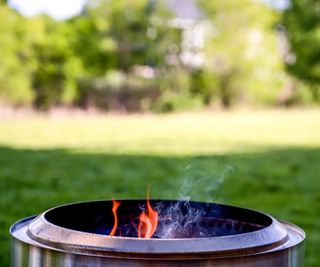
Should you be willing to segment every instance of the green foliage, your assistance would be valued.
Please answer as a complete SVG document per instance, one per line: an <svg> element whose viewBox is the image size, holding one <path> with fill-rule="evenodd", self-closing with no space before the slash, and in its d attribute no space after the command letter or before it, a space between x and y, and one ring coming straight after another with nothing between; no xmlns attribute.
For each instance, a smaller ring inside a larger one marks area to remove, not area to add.
<svg viewBox="0 0 320 267"><path fill-rule="evenodd" d="M33 100L33 93L31 89L30 73L32 69L32 61L28 44L27 28L22 17L7 7L6 5L0 4L0 52L1 56L0 67L0 97L4 99L7 102L15 104L15 105L28 104Z"/></svg>
<svg viewBox="0 0 320 267"><path fill-rule="evenodd" d="M151 1L143 0L138 0L128 1L124 0L116 1L100 1L89 1L84 12L83 16L74 19L74 23L78 28L78 36L82 39L77 41L78 51L90 54L80 56L85 58L85 63L93 66L93 69L101 70L93 74L98 75L103 75L110 68L116 68L128 73L133 65L154 65L158 66L162 64L164 59L167 46L170 35L165 24L170 15L165 6L161 3L156 4ZM96 66L97 63L102 65ZM157 42L157 46L153 45ZM88 51L83 51L83 48Z"/></svg>
<svg viewBox="0 0 320 267"><path fill-rule="evenodd" d="M56 105L80 105L84 107L93 106L105 109L171 111L217 105L228 107L239 104L263 105L309 103L307 94L312 94L313 99L317 99L319 92L319 42L318 4L311 0L293 1L289 9L285 11L283 19L296 60L287 66L290 73L309 83L311 89L309 93L302 92L307 87L292 79L285 73L275 27L281 16L261 1L247 0L211 1L197 0L204 17L182 26L170 20L176 16L164 1L134 0L92 0L87 3L82 14L66 21L56 21L45 16L26 18L19 15L8 7L6 3L0 4L0 49L2 57L0 64L0 101L18 105L33 105L37 108L46 109ZM185 63L182 54L201 54L205 61L196 67ZM204 46L196 48L186 48L188 44L201 38L198 29L205 29ZM108 80L111 73L121 73L123 80L120 87L116 89ZM193 36L187 40L188 33L193 32Z"/></svg>
<svg viewBox="0 0 320 267"><path fill-rule="evenodd" d="M83 68L81 59L75 54L71 45L74 38L74 33L72 28L69 23L60 23L53 21L47 17L43 17L42 20L43 26L42 33L43 37L33 43L37 63L37 67L34 71L32 77L32 81L35 92L35 106L42 108L48 108L51 106L63 103L72 103L77 97L77 78L79 78L82 73Z"/></svg>
<svg viewBox="0 0 320 267"><path fill-rule="evenodd" d="M151 83L147 81L138 85L136 83L138 77L133 73L136 66L153 66L157 71L165 67L165 58L168 46L172 43L175 34L165 25L170 15L167 8L161 3L156 4L146 0L125 1L103 1L89 1L82 16L74 18L71 22L75 31L76 40L72 45L74 50L81 59L85 70L85 76L79 81L80 103L87 105L96 105L105 109L114 108L132 110L140 110L146 108L160 89L153 78ZM114 71L126 77L117 91L107 80L107 76Z"/></svg>
<svg viewBox="0 0 320 267"><path fill-rule="evenodd" d="M203 69L198 69L193 72L191 77L192 79L190 92L195 96L201 97L202 103L208 106L212 104L213 100L218 98L218 87L219 89L218 82L219 78L217 77L216 76L214 72L209 70L208 68L201 68Z"/></svg>
<svg viewBox="0 0 320 267"><path fill-rule="evenodd" d="M278 94L282 87L285 74L282 67L282 63L277 45L277 38L273 27L277 19L277 14L263 3L259 1L253 1L249 0L243 1L232 0L228 1L206 1L198 0L204 12L212 24L213 31L211 39L208 43L205 52L208 59L206 66L217 78L219 98L224 106L229 106L237 102L247 102L255 104L264 103L274 103Z"/></svg>
<svg viewBox="0 0 320 267"><path fill-rule="evenodd" d="M87 78L101 76L105 75L108 70L116 67L117 49L115 41L110 36L110 22L109 17L104 12L106 8L100 7L96 10L101 12L97 14L93 10L87 9L82 16L73 18L70 22L70 29L74 38L70 42L70 48L83 64L84 71L84 76Z"/></svg>
<svg viewBox="0 0 320 267"><path fill-rule="evenodd" d="M201 100L198 98L193 97L189 92L185 92L179 93L169 90L168 90L164 92L163 92L159 98L152 104L151 109L152 110L156 112L163 113L168 113L176 111L191 110L196 110L201 108L202 106Z"/></svg>
<svg viewBox="0 0 320 267"><path fill-rule="evenodd" d="M320 101L320 50L320 2L317 0L291 0L290 5L283 14L283 23L285 27L287 35L290 45L291 53L290 57L287 61L287 68L290 73L305 82L309 84L315 100Z"/></svg>
<svg viewBox="0 0 320 267"><path fill-rule="evenodd" d="M158 82L159 88L161 93L158 99L151 105L151 109L157 112L165 112L165 113L182 110L192 109L196 109L201 108L202 104L200 98L192 94L190 91L192 81L190 76L188 72L183 69L179 67L171 67L169 72L165 72L158 78Z"/></svg>

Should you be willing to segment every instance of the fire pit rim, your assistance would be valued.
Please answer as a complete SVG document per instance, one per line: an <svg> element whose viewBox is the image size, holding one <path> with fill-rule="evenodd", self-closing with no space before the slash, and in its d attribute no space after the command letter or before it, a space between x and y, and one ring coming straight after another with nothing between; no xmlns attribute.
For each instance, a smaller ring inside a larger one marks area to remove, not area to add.
<svg viewBox="0 0 320 267"><path fill-rule="evenodd" d="M55 247L57 250L70 251L76 250L78 252L90 250L95 251L100 251L100 253L110 252L136 254L150 253L155 254L176 254L188 252L197 253L202 253L219 254L243 249L264 250L279 246L285 243L288 239L288 234L286 228L279 222L271 216L262 212L240 207L217 203L192 201L199 203L218 205L240 209L244 209L262 214L273 220L270 225L262 229L250 232L227 236L222 236L198 238L168 238L164 239L127 237L115 236L113 237L105 235L81 231L65 228L50 222L45 219L45 214L51 210L61 207L77 204L111 201L109 200L96 200L94 201L78 202L60 205L47 210L32 220L28 225L26 233L34 241L45 246ZM65 239L56 239L56 233L62 230L62 235ZM69 243L66 237L73 237ZM276 230L276 238L271 233ZM10 231L14 236L14 227ZM82 239L86 239L85 243L81 243ZM141 201L141 199L126 199L133 200ZM151 201L165 201L156 199ZM180 201L178 200L165 200L168 201ZM126 243L125 247L120 243ZM88 244L88 240L93 241ZM247 240L246 244L242 241ZM223 246L224 242L228 245ZM261 235L262 231L265 234Z"/></svg>
<svg viewBox="0 0 320 267"><path fill-rule="evenodd" d="M137 240L135 239L144 240L158 240L156 241L165 240L172 240L170 241L177 240L184 241L191 240L195 239L208 240L216 239L226 237L224 236L207 237L187 238L164 238L166 239L158 238L157 239L151 238L143 238L123 236L111 236L107 235L88 232L81 231L60 226L50 222L46 220L45 215L49 212L56 209L79 204L88 204L98 202L111 202L113 199L93 199L95 200L77 201L68 203L49 208L40 214L35 217L43 216L47 223L57 227L63 228L69 230L67 231L72 231L80 233L86 233L92 235L105 236L103 237L130 240ZM245 210L262 215L270 219L271 223L267 226L261 229L254 230L246 233L235 234L232 236L238 236L245 235L260 231L274 226L274 225L278 220L272 216L262 211L257 210L246 207L239 206L216 202L196 201L192 200L178 199L166 199L158 198L156 199L150 199L150 201L155 201L180 202L189 201L194 203L203 204L209 204L232 208L237 209ZM141 201L144 199L138 198L121 198L116 200L121 202L125 201Z"/></svg>
<svg viewBox="0 0 320 267"><path fill-rule="evenodd" d="M287 226L290 233L289 236L295 235L300 237L298 242L293 243L289 241L278 247L271 249L267 249L264 251L249 251L243 250L230 252L229 254L225 253L218 254L206 253L192 253L185 251L173 254L157 254L152 252L142 253L123 253L116 251L106 251L104 254L98 251L86 250L79 251L79 250L68 251L62 248L58 248L39 243L31 239L23 233L30 220L34 219L37 216L30 216L19 221L12 225L10 229L15 246L25 246L27 244L33 248L39 247L35 251L41 251L38 249L44 249L47 256L47 250L51 250L55 256L69 254L74 256L79 255L79 257L98 257L105 258L129 260L133 259L136 260L145 260L162 261L166 262L168 260L185 260L186 254L189 260L201 260L205 259L209 260L222 259L226 260L245 256L249 258L252 256L254 257L265 254L271 256L262 256L265 257L275 257L273 255L279 255L283 253L294 252L298 251L303 252L303 242L305 235L303 230L295 225L287 222L281 222ZM20 231L20 234L18 233L13 234L14 231Z"/></svg>

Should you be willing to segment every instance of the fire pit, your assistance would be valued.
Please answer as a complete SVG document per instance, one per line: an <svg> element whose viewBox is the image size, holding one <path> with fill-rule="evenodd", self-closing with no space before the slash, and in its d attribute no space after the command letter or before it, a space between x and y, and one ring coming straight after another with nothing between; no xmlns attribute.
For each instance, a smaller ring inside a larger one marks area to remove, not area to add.
<svg viewBox="0 0 320 267"><path fill-rule="evenodd" d="M303 230L287 222L281 222L266 214L248 209L219 204L189 201L153 200L118 200L76 203L53 208L36 217L25 218L12 226L10 230L13 240L12 266L47 266L148 266L289 266L303 266L303 242L305 235Z"/></svg>

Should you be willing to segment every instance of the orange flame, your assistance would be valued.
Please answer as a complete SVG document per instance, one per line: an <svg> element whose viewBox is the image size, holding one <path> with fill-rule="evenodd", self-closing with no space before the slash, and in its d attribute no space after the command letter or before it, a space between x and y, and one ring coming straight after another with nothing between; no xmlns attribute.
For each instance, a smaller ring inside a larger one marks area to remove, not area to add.
<svg viewBox="0 0 320 267"><path fill-rule="evenodd" d="M153 209L152 208L149 199L149 188L147 192L147 197L146 206L147 210L146 212L142 212L139 217L138 232L138 237L141 238L151 238L155 232L158 224L158 212ZM121 203L121 201L117 201L113 199L112 200L113 205L112 210L114 217L114 224L109 236L113 236L117 233L116 232L118 226L118 223L117 210Z"/></svg>
<svg viewBox="0 0 320 267"><path fill-rule="evenodd" d="M147 197L147 202L146 204L147 208L147 212L142 212L139 217L138 233L138 237L141 238L151 238L155 232L158 224L158 215L157 211L153 210L150 204L149 197L149 190L148 188Z"/></svg>
<svg viewBox="0 0 320 267"><path fill-rule="evenodd" d="M117 210L121 203L120 201L117 201L112 198L112 201L113 205L112 210L114 217L114 224L112 229L109 235L112 236L114 236L115 235L118 224L117 211Z"/></svg>

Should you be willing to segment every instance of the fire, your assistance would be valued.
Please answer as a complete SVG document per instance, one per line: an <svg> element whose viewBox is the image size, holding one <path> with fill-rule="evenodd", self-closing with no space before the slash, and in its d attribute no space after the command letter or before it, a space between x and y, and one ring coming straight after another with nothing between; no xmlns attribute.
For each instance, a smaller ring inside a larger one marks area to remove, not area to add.
<svg viewBox="0 0 320 267"><path fill-rule="evenodd" d="M148 191L147 202L147 212L142 212L139 217L140 223L139 221L138 230L138 237L141 238L151 238L156 230L158 225L158 212L157 212L151 207L149 199L149 193Z"/></svg>
<svg viewBox="0 0 320 267"><path fill-rule="evenodd" d="M139 218L140 221L138 227L138 237L141 238L151 238L155 232L158 224L158 215L157 211L153 210L150 204L149 197L149 190L148 190L146 207L147 205L147 212L142 212Z"/></svg>
<svg viewBox="0 0 320 267"><path fill-rule="evenodd" d="M153 209L152 208L149 199L149 189L147 193L146 207L146 211L144 211L139 215L138 234L138 238L151 238L154 234L157 228L158 222L158 212ZM113 205L112 210L114 217L114 224L112 229L109 235L114 236L115 235L118 224L117 210L121 202L115 201L113 198L112 201Z"/></svg>
<svg viewBox="0 0 320 267"><path fill-rule="evenodd" d="M120 201L117 201L113 199L112 200L113 205L112 210L114 217L114 224L112 229L109 235L112 236L114 236L115 235L118 224L117 211L117 210L121 203Z"/></svg>

